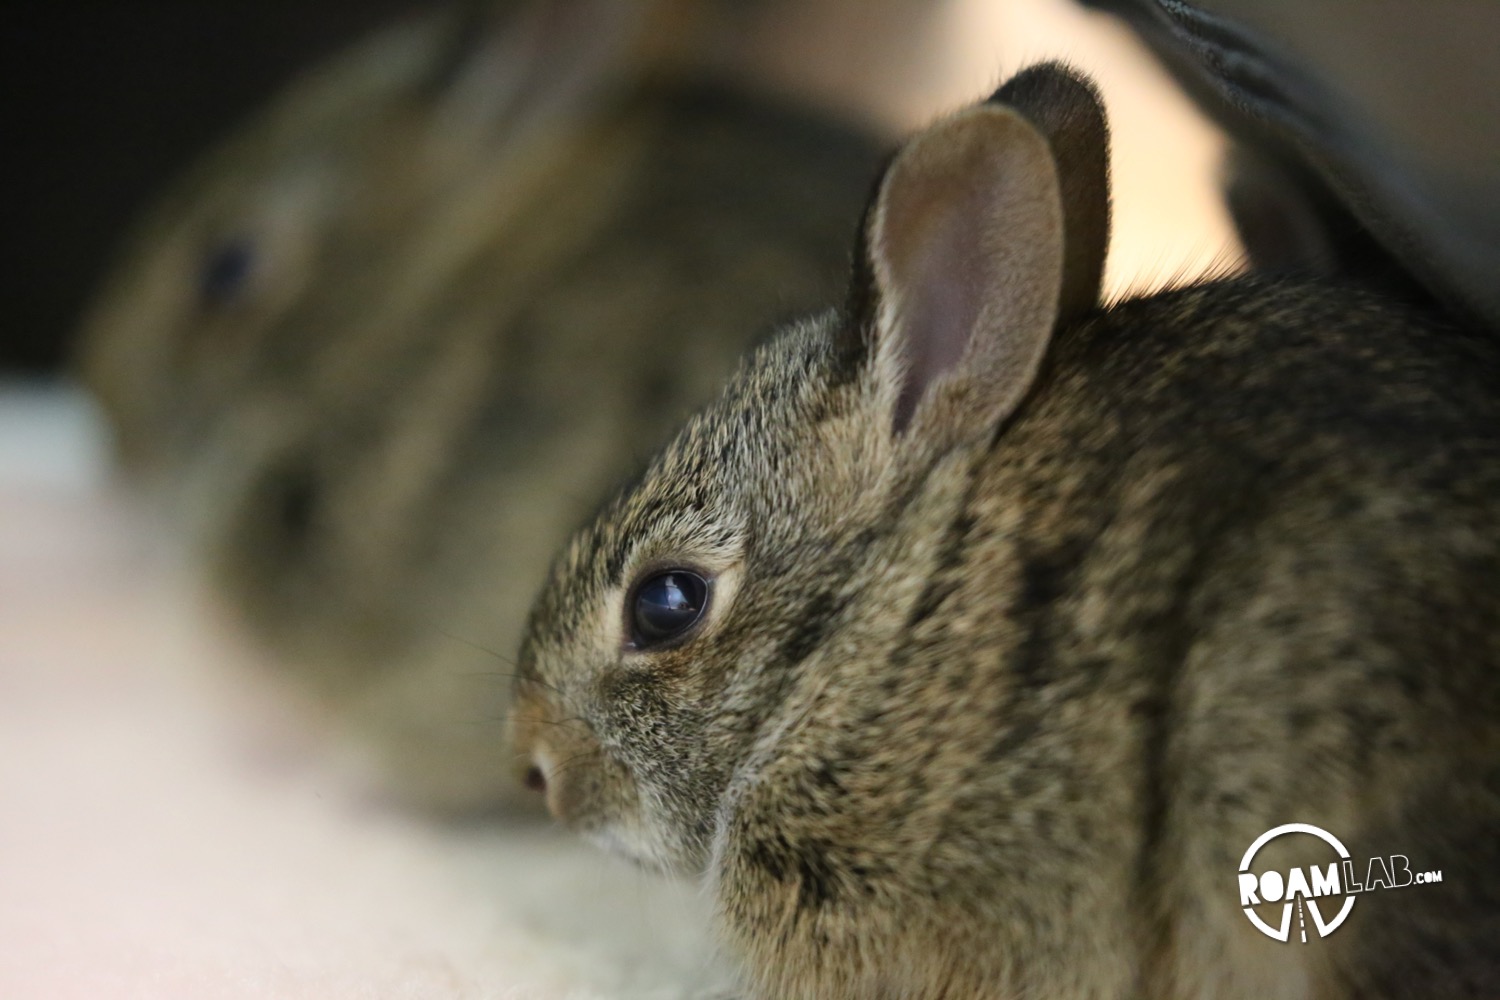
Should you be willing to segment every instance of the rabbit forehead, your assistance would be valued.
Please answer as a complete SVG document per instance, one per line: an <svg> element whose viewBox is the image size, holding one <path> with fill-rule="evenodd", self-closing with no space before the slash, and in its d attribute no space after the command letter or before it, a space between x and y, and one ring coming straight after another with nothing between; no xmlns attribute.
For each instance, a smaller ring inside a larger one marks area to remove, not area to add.
<svg viewBox="0 0 1500 1000"><path fill-rule="evenodd" d="M578 630L596 609L618 598L635 573L652 561L683 560L713 571L737 560L760 526L774 519L765 510L777 502L767 494L785 489L789 480L819 475L821 470L804 470L796 459L807 437L828 436L808 414L821 405L826 383L828 329L837 320L831 316L792 327L746 360L716 401L699 413L655 456L639 479L615 498L565 546L538 600L533 625L534 638Z"/></svg>

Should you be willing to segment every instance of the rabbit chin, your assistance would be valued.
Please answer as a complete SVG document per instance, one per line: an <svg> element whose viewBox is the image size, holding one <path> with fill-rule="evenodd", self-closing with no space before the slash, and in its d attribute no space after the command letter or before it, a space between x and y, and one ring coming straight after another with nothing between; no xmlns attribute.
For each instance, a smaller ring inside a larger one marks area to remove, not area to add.
<svg viewBox="0 0 1500 1000"><path fill-rule="evenodd" d="M609 852L622 856L646 868L662 872L673 872L679 867L674 863L675 855L660 832L652 828L652 824L636 820L611 822L582 832L586 839Z"/></svg>

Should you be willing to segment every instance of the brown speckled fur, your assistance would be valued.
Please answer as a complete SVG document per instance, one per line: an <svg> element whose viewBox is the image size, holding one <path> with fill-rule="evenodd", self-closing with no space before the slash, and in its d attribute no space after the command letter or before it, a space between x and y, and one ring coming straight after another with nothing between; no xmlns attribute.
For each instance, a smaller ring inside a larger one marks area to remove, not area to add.
<svg viewBox="0 0 1500 1000"><path fill-rule="evenodd" d="M898 407L913 369L891 345L921 311L880 213L928 168L901 170L902 153L871 211L850 306L793 325L748 357L726 388L562 552L532 614L517 687L517 738L545 775L550 807L571 826L646 863L702 878L752 995L765 1000L906 998L1487 997L1500 982L1500 542L1500 348L1441 319L1337 282L1249 277L1208 283L1070 316L1060 261L1037 266L1064 307L1024 395L1005 407L964 386L989 349L971 345L952 382L929 382L904 433ZM1292 821L1322 825L1368 853L1400 851L1443 867L1445 883L1363 897L1348 925L1315 947L1273 943L1240 914L1233 878L1243 850L1266 829ZM1060 178L1036 177L1038 197L1077 189L1078 148L1104 142L1090 89L1050 66L1003 93L1053 149ZM665 565L694 569L712 582L708 611L682 642L644 651L629 642L627 598L636 580ZM918 140L929 159L1007 115L950 118ZM1100 241L1105 227L1066 218L1039 238Z"/></svg>

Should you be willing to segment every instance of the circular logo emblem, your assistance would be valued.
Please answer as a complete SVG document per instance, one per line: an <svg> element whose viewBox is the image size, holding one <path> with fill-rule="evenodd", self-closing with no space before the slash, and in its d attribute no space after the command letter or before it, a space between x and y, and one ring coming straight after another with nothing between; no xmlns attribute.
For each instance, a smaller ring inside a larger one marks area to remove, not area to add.
<svg viewBox="0 0 1500 1000"><path fill-rule="evenodd" d="M1251 869L1255 856L1267 844L1280 837L1296 834L1306 834L1319 838L1334 849L1340 859L1350 859L1350 853L1338 839L1323 829L1309 824L1293 823L1272 828L1255 840L1244 854L1239 870L1240 898L1244 912L1255 927L1274 940L1285 942L1291 937L1293 910L1297 913L1300 940L1305 944L1308 939L1304 909L1311 915L1316 937L1324 937L1336 930L1347 918L1355 902L1355 896L1344 892L1339 879L1339 862L1330 863L1326 868L1293 869L1287 874L1271 870L1256 875ZM1283 903L1279 926L1269 925L1255 910L1255 905ZM1344 896L1342 906L1331 920L1325 922L1319 903L1330 907L1335 900L1324 897Z"/></svg>

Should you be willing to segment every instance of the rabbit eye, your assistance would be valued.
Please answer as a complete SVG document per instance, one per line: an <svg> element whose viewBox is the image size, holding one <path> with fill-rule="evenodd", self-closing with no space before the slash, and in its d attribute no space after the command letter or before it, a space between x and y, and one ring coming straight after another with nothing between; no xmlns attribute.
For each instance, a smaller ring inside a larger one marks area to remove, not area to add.
<svg viewBox="0 0 1500 1000"><path fill-rule="evenodd" d="M643 648L656 646L683 635L701 618L707 606L709 585L702 576L689 570L673 569L650 576L638 585L634 593L631 615L636 647Z"/></svg>
<svg viewBox="0 0 1500 1000"><path fill-rule="evenodd" d="M232 301L243 288L254 271L256 260L255 248L249 238L235 237L222 241L213 247L204 260L198 276L198 288L200 296L205 305L222 306Z"/></svg>

